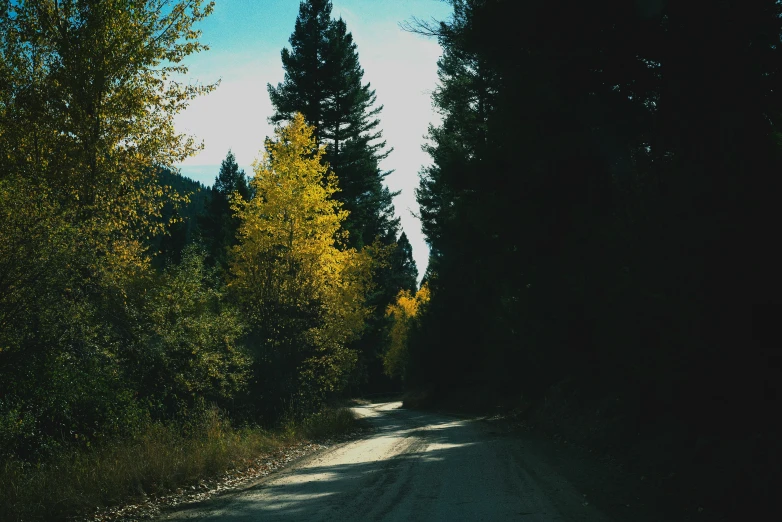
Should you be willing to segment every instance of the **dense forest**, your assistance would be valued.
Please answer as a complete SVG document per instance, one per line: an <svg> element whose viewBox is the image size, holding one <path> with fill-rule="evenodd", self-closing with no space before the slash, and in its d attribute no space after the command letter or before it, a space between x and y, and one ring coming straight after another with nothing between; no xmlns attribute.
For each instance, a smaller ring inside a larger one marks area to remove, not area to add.
<svg viewBox="0 0 782 522"><path fill-rule="evenodd" d="M728 517L771 509L772 486L779 480L779 409L780 357L772 342L761 341L760 332L776 295L772 222L781 163L782 7L777 0L729 2L665 1L515 2L515 15L502 0L453 0L453 18L439 23L412 21L407 29L437 38L444 50L433 100L444 119L429 130L427 149L433 163L421 172L418 193L423 227L431 250L426 296L404 304L407 345L391 359L389 369L404 377L406 386L431 402L493 404L525 400L557 412L556 430L595 445L610 439L620 449L644 443L656 449L643 457L661 472L680 474L679 487L723 506Z"/></svg>
<svg viewBox="0 0 782 522"><path fill-rule="evenodd" d="M26 459L36 459L59 447L132 432L139 422L171 418L216 402L239 418L266 423L315 412L330 395L383 378L381 351L391 323L384 311L401 290L415 290L417 275L409 242L400 229L379 164L386 155L374 93L363 80L357 49L343 20L332 19L330 2L303 2L289 45L281 52L286 81L269 90L276 112L269 118L278 125L252 175L247 176L229 150L210 189L175 173L174 164L198 149L192 138L175 134L172 117L190 100L215 86L186 86L166 79L185 72L184 58L203 49L193 25L211 12L211 3L119 2L12 2L3 7L2 200L2 282L0 345L0 452Z"/></svg>
<svg viewBox="0 0 782 522"><path fill-rule="evenodd" d="M248 177L229 150L210 188L179 175L175 166L201 148L195 138L177 133L173 120L195 97L212 91L217 85L183 83L188 56L206 50L196 25L213 11L214 4L200 1L122 0L0 2L0 368L0 505L0 518L60 517L61 511L21 515L18 489L38 471L77 461L92 450L139 444L162 431L192 438L205 421L267 428L308 422L344 390L395 386L383 373L382 352L392 321L384 312L399 292L415 290L417 275L409 242L400 228L379 164L390 151L382 139L374 93L364 81L356 46L343 20L332 19L330 2L303 2L288 47L281 52L286 81L270 89L276 133L257 146L265 151Z"/></svg>
<svg viewBox="0 0 782 522"><path fill-rule="evenodd" d="M381 131L382 110L359 62L358 45L328 0L303 0L288 45L281 51L284 81L267 87L275 131L248 175L229 150L210 188L179 175L176 166L201 147L194 138L176 133L173 117L215 86L181 84L189 55L206 50L196 26L214 7L200 0L8 0L0 2L0 460L0 486L8 476L63 456L136 439L164 424L187 432L215 410L236 426L272 426L306 420L345 395L405 390L409 404L490 410L498 405L515 408L587 445L633 456L633 448L655 446L632 465L673 476L699 501L719 504L727 514L750 513L737 491L754 491L753 510L766 511L779 477L779 356L771 341L760 341L776 292L773 215L782 160L782 5L776 0L706 1L559 1L449 0L454 14L444 21L409 20L404 29L438 40L443 50L432 100L442 119L423 138L432 163L422 169L416 194L431 260L420 285L410 243L400 226L380 163L392 152Z"/></svg>

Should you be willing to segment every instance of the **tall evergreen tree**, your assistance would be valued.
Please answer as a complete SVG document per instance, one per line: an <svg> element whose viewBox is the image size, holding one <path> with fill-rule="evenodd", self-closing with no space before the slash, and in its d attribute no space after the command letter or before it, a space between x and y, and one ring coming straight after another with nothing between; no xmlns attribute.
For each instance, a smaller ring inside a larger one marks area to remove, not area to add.
<svg viewBox="0 0 782 522"><path fill-rule="evenodd" d="M378 116L383 107L376 105L376 94L369 83L362 84L364 72L359 63L357 47L342 18L332 22L328 32L328 49L324 66L324 97L322 135L327 147L326 159L340 178L341 198L350 214L347 227L356 236L352 242L358 245L370 243L378 236L386 243L394 241L399 220L393 216L392 194L381 182L391 172L381 172L378 165L392 150L385 150L386 142L382 140Z"/></svg>
<svg viewBox="0 0 782 522"><path fill-rule="evenodd" d="M397 241L397 246L391 255L390 263L391 267L390 272L393 278L389 286L403 290L414 292L417 288L418 271L412 255L412 247L405 233L403 231Z"/></svg>
<svg viewBox="0 0 782 522"><path fill-rule="evenodd" d="M315 137L318 143L326 146L325 160L337 176L339 189L335 196L349 213L345 225L349 235L347 246L360 249L378 239L383 245L396 247L396 256L375 273L375 292L367 298L367 304L375 310L357 347L360 354L360 367L374 378L383 375L377 351L382 343L384 328L384 310L395 299L398 291L415 283L408 275L412 262L405 262L406 246L396 245L400 219L394 216L393 194L382 182L389 173L380 170L380 163L391 151L383 140L378 117L383 107L376 104L376 94L369 83L364 83L356 44L343 19L331 20L332 2L324 0L306 0L301 2L294 30L289 40L290 49L285 48L280 52L286 77L277 86L267 85L275 113L269 120L273 123L289 121L296 112L302 112L307 123L315 127Z"/></svg>
<svg viewBox="0 0 782 522"><path fill-rule="evenodd" d="M267 88L276 113L269 118L271 123L279 123L291 121L297 112L303 114L307 124L314 127L316 143L322 143L320 135L323 121L322 110L324 103L323 85L324 81L324 65L328 51L328 44L327 40L331 19L332 4L330 0L308 0L300 3L299 11L294 30L289 40L291 49L282 48L281 57L285 75L284 81L275 88L268 83Z"/></svg>
<svg viewBox="0 0 782 522"><path fill-rule="evenodd" d="M290 121L294 113L301 112L308 123L316 128L316 140L327 147L325 158L339 179L340 192L336 195L350 215L347 224L350 245L359 247L371 243L379 236L386 245L395 242L399 221L394 216L392 200L394 195L381 182L389 173L380 171L379 163L390 153L379 129L378 115L383 107L376 105L376 95L369 83L363 84L363 70L360 66L356 44L342 19L331 20L332 3L324 0L309 0L301 2L294 31L289 40L291 48L284 48L281 53L286 78L276 86L267 86L276 113L269 119L273 123Z"/></svg>
<svg viewBox="0 0 782 522"><path fill-rule="evenodd" d="M770 184L782 160L779 147L780 85L780 3L774 0L718 3L597 1L513 2L523 16L510 16L504 0L451 0L455 14L447 23L416 28L439 37L444 50L434 102L443 115L442 124L430 130L432 166L424 170L418 194L424 231L433 253L428 275L432 296L419 326L411 334L408 382L446 396L466 391L490 402L519 393L531 398L549 392L618 406L611 420L637 440L667 440L659 428L683 435L675 444L683 457L709 437L720 439L698 464L698 473L715 475L716 448L729 454L764 432L757 454L779 455L778 431L770 431L767 413L780 395L777 358L751 334L768 302L774 270L765 262L776 193ZM709 487L726 498L735 487L726 481ZM720 427L726 415L733 419L729 428ZM756 482L768 484L768 474Z"/></svg>

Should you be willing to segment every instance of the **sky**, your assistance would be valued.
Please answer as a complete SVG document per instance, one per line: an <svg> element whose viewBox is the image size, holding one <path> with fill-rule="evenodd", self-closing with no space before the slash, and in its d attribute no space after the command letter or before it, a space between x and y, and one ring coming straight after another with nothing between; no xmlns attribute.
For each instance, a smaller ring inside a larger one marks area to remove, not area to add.
<svg viewBox="0 0 782 522"><path fill-rule="evenodd" d="M206 84L221 81L217 90L196 100L174 120L177 130L194 136L204 143L204 150L179 165L183 174L207 185L211 185L228 150L232 150L240 167L251 175L253 160L261 157L264 137L273 135L272 127L266 120L273 112L266 88L267 83L275 85L284 79L280 55L293 30L299 6L299 0L216 0L213 14L200 24L201 41L210 46L210 51L188 57L188 82ZM384 139L394 150L381 165L381 169L395 171L384 180L391 191L402 191L394 200L396 212L411 243L420 279L428 263L428 248L421 232L414 192L418 182L418 172L431 161L421 149L429 123L438 123L439 118L432 107L431 94L437 83L436 64L442 50L435 40L404 31L398 25L413 18L444 20L450 16L450 6L442 0L333 0L332 17L343 17L357 45L360 63L365 70L364 79L376 91L378 104L385 106L380 116Z"/></svg>

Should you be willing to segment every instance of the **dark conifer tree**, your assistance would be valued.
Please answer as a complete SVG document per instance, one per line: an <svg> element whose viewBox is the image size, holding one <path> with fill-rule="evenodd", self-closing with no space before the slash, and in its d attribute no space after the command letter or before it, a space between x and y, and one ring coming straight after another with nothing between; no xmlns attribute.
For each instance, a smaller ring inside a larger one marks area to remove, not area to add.
<svg viewBox="0 0 782 522"><path fill-rule="evenodd" d="M159 267L168 263L173 263L177 264L181 262L183 252L188 242L188 227L189 223L184 220L175 209L173 213L173 218L168 225L168 233L161 238L160 249L159 247L161 260L157 261Z"/></svg>
<svg viewBox="0 0 782 522"><path fill-rule="evenodd" d="M324 65L324 88L323 125L322 136L327 146L326 158L340 180L341 193L337 195L345 204L345 208L350 212L347 227L355 237L351 239L351 243L358 246L370 243L378 236L385 243L394 242L399 221L393 215L392 194L381 182L390 172L380 172L379 164L392 150L385 150L386 142L382 140L378 116L383 107L376 105L376 95L369 83L362 84L364 72L359 63L357 47L342 18L332 22L328 32L328 51Z"/></svg>
<svg viewBox="0 0 782 522"><path fill-rule="evenodd" d="M415 292L417 288L418 271L413 258L412 245L403 231L397 241L397 247L392 254L390 262L391 268L390 272L393 278L393 280L389 286L393 288Z"/></svg>
<svg viewBox="0 0 782 522"><path fill-rule="evenodd" d="M179 201L176 205L172 202L166 202L161 213L162 222L167 224L167 232L151 238L149 243L150 251L153 255L153 263L156 268L162 269L167 265L173 263L177 264L181 261L183 251L186 246L198 240L203 240L203 236L200 226L208 199L209 189L185 176L166 169L161 169L159 174L161 183L171 189L182 198L186 197L188 201Z"/></svg>
<svg viewBox="0 0 782 522"><path fill-rule="evenodd" d="M316 127L316 140L327 147L325 159L337 176L340 190L335 196L349 213L346 228L349 234L348 246L362 248L378 239L385 246L396 245L400 219L395 217L392 199L395 195L382 182L389 173L380 170L380 163L391 152L382 138L378 116L383 107L376 104L376 95L369 83L364 83L356 44L344 21L331 19L332 5L330 1L318 0L301 1L295 28L289 40L290 48L282 49L281 56L286 78L276 86L267 86L275 112L269 121L276 123L289 120L295 112L301 112L308 123ZM410 249L402 245L387 265L375 273L376 292L368 298L368 303L375 311L362 338L356 346L361 355L359 366L372 375L371 380L382 375L382 366L378 364L377 352L382 342L385 309L401 289L411 286L410 269L412 262L404 260Z"/></svg>
<svg viewBox="0 0 782 522"><path fill-rule="evenodd" d="M234 193L238 193L243 199L250 199L250 190L244 170L240 170L233 153L230 149L222 163L211 192L211 197L206 202L205 212L200 221L201 230L212 262L219 266L226 267L228 249L236 243L236 233L240 222L231 208L230 201Z"/></svg>
<svg viewBox="0 0 782 522"><path fill-rule="evenodd" d="M299 11L294 30L289 40L291 48L282 48L281 57L285 75L283 82L274 87L269 84L267 88L276 113L269 120L273 123L290 121L296 112L301 112L308 124L315 127L316 140L322 144L321 134L323 123L325 61L329 52L327 39L331 22L332 4L330 0L308 0L300 3Z"/></svg>
<svg viewBox="0 0 782 522"><path fill-rule="evenodd" d="M360 66L356 45L343 20L331 20L331 1L308 0L301 3L294 31L289 40L291 47L282 49L281 56L285 74L284 80L276 86L267 86L275 112L270 121L275 123L289 120L295 112L301 112L308 123L316 127L316 140L327 147L326 160L338 177L340 190L337 196L350 214L347 224L350 246L361 247L372 242L378 237L386 244L394 243L399 221L394 216L392 201L393 195L381 181L390 173L380 171L379 163L390 153L379 129L379 114L383 106L376 106L376 95L368 83L363 85L363 70Z"/></svg>

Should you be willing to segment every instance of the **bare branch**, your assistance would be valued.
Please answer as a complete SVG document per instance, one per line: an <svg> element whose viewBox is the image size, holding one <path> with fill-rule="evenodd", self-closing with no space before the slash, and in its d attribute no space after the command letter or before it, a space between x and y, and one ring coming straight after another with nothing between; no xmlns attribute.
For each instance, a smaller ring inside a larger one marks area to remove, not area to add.
<svg viewBox="0 0 782 522"><path fill-rule="evenodd" d="M435 37L439 38L445 36L444 22L437 20L433 18L429 21L425 21L415 17L410 20L406 20L397 24L404 31L428 37Z"/></svg>

